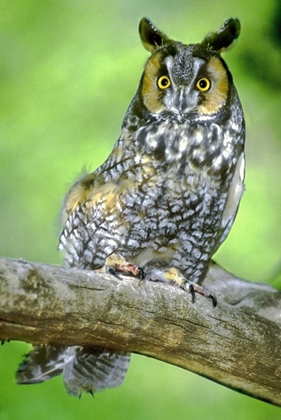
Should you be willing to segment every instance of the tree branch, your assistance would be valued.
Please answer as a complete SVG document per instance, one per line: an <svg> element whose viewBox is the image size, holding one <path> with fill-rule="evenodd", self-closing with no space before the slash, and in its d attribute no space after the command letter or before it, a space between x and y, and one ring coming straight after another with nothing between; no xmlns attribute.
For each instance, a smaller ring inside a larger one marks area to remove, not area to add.
<svg viewBox="0 0 281 420"><path fill-rule="evenodd" d="M267 285L250 283L235 277L216 265L211 266L204 284L214 292L218 299L218 306L214 309L210 300L198 295L193 305L190 294L172 286L127 278L122 281L111 276L99 273L0 258L0 339L23 340L34 344L47 343L62 345L75 345L100 346L139 353L182 367L256 398L281 406L281 353L280 349L281 331L281 293Z"/></svg>

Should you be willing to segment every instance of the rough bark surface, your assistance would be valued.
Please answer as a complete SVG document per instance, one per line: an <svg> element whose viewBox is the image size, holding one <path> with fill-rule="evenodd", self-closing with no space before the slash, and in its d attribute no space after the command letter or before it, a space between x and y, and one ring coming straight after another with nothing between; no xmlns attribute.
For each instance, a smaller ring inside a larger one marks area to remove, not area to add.
<svg viewBox="0 0 281 420"><path fill-rule="evenodd" d="M109 275L54 266L31 263L20 260L0 259L0 339L20 340L36 344L47 343L77 345L96 345L129 351L149 356L189 370L256 398L281 406L281 293L267 285L251 283L235 277L215 264L211 267L204 284L216 294L219 305L214 309L210 300L196 294L196 301L192 304L190 294L173 286L127 278L122 281Z"/></svg>

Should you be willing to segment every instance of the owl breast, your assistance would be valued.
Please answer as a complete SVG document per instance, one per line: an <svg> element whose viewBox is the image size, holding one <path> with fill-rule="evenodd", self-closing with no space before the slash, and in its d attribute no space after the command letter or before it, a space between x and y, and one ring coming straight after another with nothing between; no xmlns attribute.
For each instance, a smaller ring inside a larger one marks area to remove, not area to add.
<svg viewBox="0 0 281 420"><path fill-rule="evenodd" d="M175 121L165 120L160 123L155 121L135 131L125 128L110 157L96 172L94 180L85 180L78 187L84 192L88 187L84 206L78 206L72 217L79 215L79 221L71 236L67 246L69 261L84 268L97 268L103 265L105 258L113 252L118 251L127 259L145 268L146 264L161 261L178 268L192 281L198 281L210 259L223 232L220 228L229 188L239 156L237 147L233 147L233 137L239 142L238 128L234 133L235 123L227 128L212 122L201 124L195 121L180 124ZM70 198L75 196L74 189ZM76 224L73 218L72 227ZM84 217L85 222L80 224Z"/></svg>

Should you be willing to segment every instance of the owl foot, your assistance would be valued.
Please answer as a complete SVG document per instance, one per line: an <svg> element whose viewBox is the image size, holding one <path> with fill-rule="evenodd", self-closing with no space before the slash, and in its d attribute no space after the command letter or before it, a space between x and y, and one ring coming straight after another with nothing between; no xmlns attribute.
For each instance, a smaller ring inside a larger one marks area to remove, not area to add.
<svg viewBox="0 0 281 420"><path fill-rule="evenodd" d="M113 253L106 258L104 266L97 271L102 272L113 274L116 278L121 278L120 275L134 277L136 277L141 280L144 278L143 271L140 267L132 263L127 261L121 254L117 253Z"/></svg>
<svg viewBox="0 0 281 420"><path fill-rule="evenodd" d="M157 269L153 269L149 274L148 280L156 282L160 282L172 284L177 286L190 293L192 298L192 302L194 302L196 293L203 295L204 297L212 299L213 307L216 307L217 303L216 296L210 291L208 289L186 279L177 268L173 267L165 270Z"/></svg>

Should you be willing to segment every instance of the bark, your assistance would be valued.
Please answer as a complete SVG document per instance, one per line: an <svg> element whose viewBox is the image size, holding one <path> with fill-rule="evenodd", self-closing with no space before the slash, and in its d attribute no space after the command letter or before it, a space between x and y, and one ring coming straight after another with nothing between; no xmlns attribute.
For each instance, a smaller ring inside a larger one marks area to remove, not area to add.
<svg viewBox="0 0 281 420"><path fill-rule="evenodd" d="M176 287L128 278L121 280L110 275L61 267L31 263L20 260L0 259L0 339L20 340L36 344L48 343L66 345L97 345L110 348L129 351L149 356L186 369L253 397L281 406L281 293L268 285L251 283L235 277L216 265L212 265L204 284L216 294L218 301L218 307L214 308L210 299L197 295L193 304L190 294Z"/></svg>

